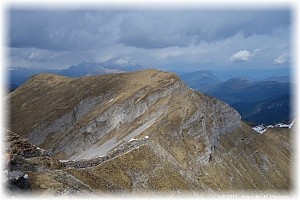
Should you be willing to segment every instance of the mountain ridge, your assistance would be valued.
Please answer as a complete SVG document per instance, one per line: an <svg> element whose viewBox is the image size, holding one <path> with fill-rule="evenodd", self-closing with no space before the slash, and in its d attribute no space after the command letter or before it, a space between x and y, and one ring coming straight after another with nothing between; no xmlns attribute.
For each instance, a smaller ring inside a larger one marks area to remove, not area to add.
<svg viewBox="0 0 300 200"><path fill-rule="evenodd" d="M145 70L136 72L102 75L90 77L72 78L48 74L36 75L8 96L7 100L10 104L10 130L24 140L45 152L32 158L26 158L20 152L17 156L13 153L11 165L14 170L22 170L27 173L34 192L67 193L111 193L169 192L173 191L199 193L204 191L210 193L229 190L272 190L287 192L292 186L289 167L291 163L289 142L290 134L286 132L280 135L280 140L271 135L258 134L243 122L238 112L227 104L216 99L190 89L174 74L156 70ZM282 155L278 157L279 149Z"/></svg>
<svg viewBox="0 0 300 200"><path fill-rule="evenodd" d="M107 115L106 113L117 112L116 115L122 117L113 120L126 120L130 119L117 111L109 111L115 104L117 109L130 109L128 115L137 115L127 105L123 108L118 106L120 101L131 102L132 105L138 105L137 109L141 109L143 113L147 107L165 98L165 101L170 101L169 95L176 91L176 94L188 90L188 88L181 83L176 75L155 70L147 70L141 72L125 73L101 76L101 80L97 77L85 77L78 79L74 79L47 74L37 75L33 77L24 85L11 94L13 100L10 104L15 105L12 109L12 122L19 122L12 124L12 130L19 133L22 137L26 132L32 132L28 137L34 144L41 145L42 148L53 146L53 149L61 147L56 147L56 140L60 140L71 131L80 131L82 126L94 119L103 112L106 119ZM154 122L154 118L158 118L166 108L164 103L159 105L158 113L154 115L147 126ZM34 90L36 94L47 92L53 98L46 97L32 98L29 91ZM113 126L104 129L108 131L120 125L115 121L108 121ZM52 133L60 127L66 127L61 129L55 138L53 134L45 133L50 130ZM19 105L18 101L25 102L30 98L32 102L30 105ZM84 100L77 95L77 94L88 95L92 97ZM42 108L45 102L49 102L48 106L41 112L38 108ZM52 120L58 118L55 124L47 126L48 122L52 123ZM35 124L44 124L43 127L39 126L34 128ZM109 91L104 97L102 91ZM192 98L199 98L194 93ZM100 110L94 109L97 104ZM202 97L204 101L209 97ZM76 95L73 91L76 87ZM21 97L16 99L16 95ZM142 104L137 104L147 100ZM121 94L116 97L115 94ZM73 107L73 111L69 109ZM21 90L24 93L20 94ZM132 97L127 95L131 95L134 94ZM69 123L65 124L66 120ZM221 112L226 112L226 108L225 110Z"/></svg>
<svg viewBox="0 0 300 200"><path fill-rule="evenodd" d="M289 80L289 76L272 77L259 81L253 81L246 78L240 77L233 78L223 82L219 79L209 70L202 70L193 72L180 74L180 78L190 87L196 90L218 98L228 103L232 106L241 111L243 118L247 120L244 111L248 109L244 107L248 105L251 106L255 104L258 104L263 101L268 102L268 99L283 94L289 95L290 91L290 87L293 87L293 83ZM101 63L81 62L81 63L59 71L45 70L57 74L64 75L70 77L76 77L96 75L111 73L122 73L134 70L143 70L144 67L137 65L132 66L118 65L111 63ZM22 81L29 79L29 75L36 73L41 73L43 70L39 69L34 70L28 69L18 68L11 74L12 82L16 81L16 77L20 76ZM259 124L268 122L267 117L260 118L261 114L251 116L250 121ZM287 119L292 117L292 114L287 113L289 109L283 110L282 106L282 113L285 113L283 118ZM18 87L18 85L12 84L5 90L9 93ZM280 120L281 116L278 116L276 120L269 123L277 123L284 122ZM267 110L271 105L263 104L267 107L263 109ZM276 113L275 106L273 111L269 111ZM18 75L18 70L19 69L21 74ZM257 115L258 119L254 119Z"/></svg>

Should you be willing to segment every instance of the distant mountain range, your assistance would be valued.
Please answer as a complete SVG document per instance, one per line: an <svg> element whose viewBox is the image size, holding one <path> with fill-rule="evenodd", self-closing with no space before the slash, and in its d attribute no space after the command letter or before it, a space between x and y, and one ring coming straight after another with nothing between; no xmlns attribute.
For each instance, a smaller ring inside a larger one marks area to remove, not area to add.
<svg viewBox="0 0 300 200"><path fill-rule="evenodd" d="M235 103L242 102L246 102L248 103L262 101L278 95L286 94L290 94L290 83L284 83L276 81L255 81L253 82L243 78L235 78L219 84L213 89L205 92L210 95L218 98L230 104L231 105Z"/></svg>
<svg viewBox="0 0 300 200"><path fill-rule="evenodd" d="M289 117L291 112L290 105L290 96L287 94L283 94L281 95L275 96L263 101L251 103L241 102L230 105L233 107L243 116L243 120L251 122L258 122L262 124L275 124L279 122L288 122L290 121Z"/></svg>
<svg viewBox="0 0 300 200"><path fill-rule="evenodd" d="M274 77L267 78L261 81L253 81L246 78L238 77L222 82L210 71L197 71L199 72L188 73L180 75L184 82L194 89L212 96L226 102L239 111L243 120L255 124L271 124L289 121L292 114L290 107L290 103L292 94L291 89L293 86L288 76Z"/></svg>
<svg viewBox="0 0 300 200"><path fill-rule="evenodd" d="M132 65L128 66L118 65L115 64L111 65L100 63L81 62L79 65L72 66L66 69L61 70L57 72L57 74L70 77L77 77L86 76L97 75L113 73L118 73L134 71L145 69L145 68L139 65Z"/></svg>
<svg viewBox="0 0 300 200"><path fill-rule="evenodd" d="M207 70L200 70L202 71L190 72L192 73L187 73L180 75L180 78L188 85L194 89L204 92L205 92L212 89L216 87L217 84L221 83L221 80L214 75L213 75L211 71Z"/></svg>

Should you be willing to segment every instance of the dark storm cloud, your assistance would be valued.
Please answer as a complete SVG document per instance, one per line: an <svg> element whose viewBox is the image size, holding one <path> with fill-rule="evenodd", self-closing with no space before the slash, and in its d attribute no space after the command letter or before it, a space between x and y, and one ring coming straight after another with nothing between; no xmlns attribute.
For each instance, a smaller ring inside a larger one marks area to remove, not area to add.
<svg viewBox="0 0 300 200"><path fill-rule="evenodd" d="M160 12L148 12L150 11L142 13L134 13L129 16L126 16L122 21L120 25L120 36L118 42L122 43L126 45L141 48L163 48L171 46L187 46L189 42L185 40L188 39L185 34L182 26L186 26L182 21L178 21L178 13Z"/></svg>
<svg viewBox="0 0 300 200"><path fill-rule="evenodd" d="M289 11L185 11L177 12L173 11L171 12L145 12L142 14L135 14L124 19L120 26L120 37L118 41L129 46L132 46L142 48L163 48L173 46L185 47L194 44L198 44L204 41L211 42L222 40L236 35L240 33L247 37L258 34L272 34L272 32L278 28L288 27L290 22Z"/></svg>
<svg viewBox="0 0 300 200"><path fill-rule="evenodd" d="M96 48L109 42L108 37L113 33L106 26L110 23L112 18L115 17L114 13L101 12L67 11L19 11L15 10L10 12L10 46L18 48L26 47L26 48L30 47L42 49L61 50L78 50Z"/></svg>
<svg viewBox="0 0 300 200"><path fill-rule="evenodd" d="M204 41L212 42L228 38L240 33L247 37L256 34L271 34L274 29L289 26L289 11L180 11L149 11L141 12L95 11L20 11L15 10L10 13L10 46L18 48L23 47L31 47L43 49L62 50L74 50L83 49L100 48L106 45L112 45L117 42L130 46L141 48L163 48L171 46L185 47L194 44L198 44ZM120 21L116 20L119 15ZM115 19L115 23L111 22Z"/></svg>
<svg viewBox="0 0 300 200"><path fill-rule="evenodd" d="M134 63L149 66L167 65L172 66L177 65L192 66L201 66L205 63L210 63L209 66L216 66L238 62L240 67L254 65L266 66L270 63L277 66L288 63L290 58L284 55L290 55L290 10L222 10L210 10L173 11L160 10L152 11L148 10L144 11L138 10L133 11L101 10L24 10L12 9L8 12L10 21L8 23L9 31L10 65L30 67L35 66L59 68L80 63L82 61L97 62ZM251 53L247 56L245 52Z"/></svg>
<svg viewBox="0 0 300 200"><path fill-rule="evenodd" d="M188 31L188 35L199 35L203 39L209 41L224 39L235 35L238 33L242 33L246 37L256 34L272 34L273 30L280 27L285 27L289 26L290 17L289 12L285 11L218 11L220 12L204 13L198 17L201 18L199 26L192 26Z"/></svg>

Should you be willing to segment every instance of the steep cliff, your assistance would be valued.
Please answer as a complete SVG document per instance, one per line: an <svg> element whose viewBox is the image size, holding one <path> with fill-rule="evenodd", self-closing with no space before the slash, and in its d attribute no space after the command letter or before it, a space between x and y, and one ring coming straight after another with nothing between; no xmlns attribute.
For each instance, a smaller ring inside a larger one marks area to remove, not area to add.
<svg viewBox="0 0 300 200"><path fill-rule="evenodd" d="M156 70L147 70L138 72L79 78L70 78L49 74L37 75L9 95L10 109L10 129L29 142L45 150L45 156L58 161L63 167L59 169L52 167L27 173L34 184L33 188L40 190L38 182L44 179L48 181L53 177L64 176L69 186L73 179L84 185L77 184L77 190L99 192L123 191L127 192L164 191L218 191L224 189L287 189L291 188L289 170L289 148L283 153L287 160L283 160L275 155L264 142L265 136L258 135L249 127L241 122L239 113L226 104L213 98L194 91L181 82L176 75ZM57 178L55 184L64 185L64 180ZM276 162L280 162L280 168L276 167ZM275 149L281 146L274 143ZM49 189L56 190L52 184Z"/></svg>

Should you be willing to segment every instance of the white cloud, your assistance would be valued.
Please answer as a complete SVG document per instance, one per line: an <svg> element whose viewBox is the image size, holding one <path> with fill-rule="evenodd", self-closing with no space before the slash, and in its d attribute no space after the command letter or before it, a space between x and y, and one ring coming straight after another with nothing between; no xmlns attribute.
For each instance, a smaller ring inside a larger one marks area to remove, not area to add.
<svg viewBox="0 0 300 200"><path fill-rule="evenodd" d="M288 61L289 57L288 53L284 53L286 54L281 55L274 60L274 63L277 64L281 65L282 64L286 63Z"/></svg>
<svg viewBox="0 0 300 200"><path fill-rule="evenodd" d="M248 51L246 50L242 50L232 55L230 59L231 62L244 62L248 61L251 56L251 53Z"/></svg>

